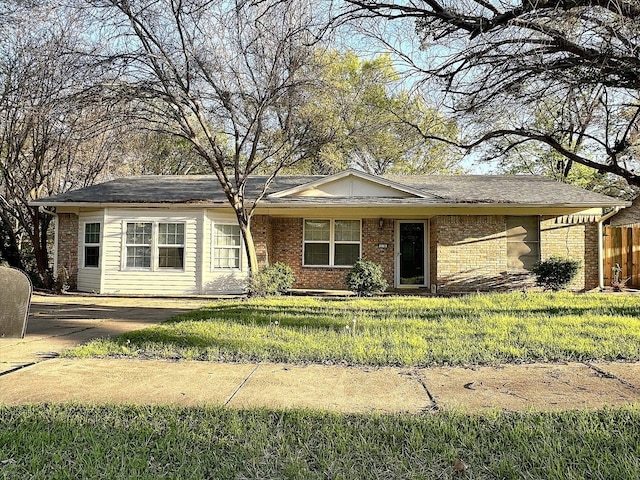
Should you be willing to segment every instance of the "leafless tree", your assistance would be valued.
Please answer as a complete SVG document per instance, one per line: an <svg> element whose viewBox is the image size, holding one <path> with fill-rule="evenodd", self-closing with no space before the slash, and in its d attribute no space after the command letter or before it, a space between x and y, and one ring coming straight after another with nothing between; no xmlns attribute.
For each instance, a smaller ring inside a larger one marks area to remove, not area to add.
<svg viewBox="0 0 640 480"><path fill-rule="evenodd" d="M249 2L240 0L221 2L198 0L93 0L92 5L101 16L103 44L112 46L103 56L122 70L121 82L110 87L114 96L136 99L138 116L149 122L159 131L171 133L189 142L215 175L237 217L244 239L251 272L257 272L258 263L250 227L255 208L278 173L298 162L309 148L309 119L300 114L309 84L315 81L314 52L324 27L317 19L319 3L306 0ZM249 177L256 173L267 174L258 194L250 194L246 188Z"/></svg>
<svg viewBox="0 0 640 480"><path fill-rule="evenodd" d="M534 141L546 144L564 157L569 165L573 162L623 177L631 184L640 185L638 172L638 136L640 112L640 4L634 0L544 0L513 2L502 0L347 0L353 16L378 18L382 21L414 20L414 29L406 35L417 34L428 57L419 67L426 78L435 79L448 99L451 109L478 126L465 146L470 148L497 140L504 146L503 154L515 146ZM555 101L553 122L545 122L545 129L535 122L551 100Z"/></svg>
<svg viewBox="0 0 640 480"><path fill-rule="evenodd" d="M30 270L38 277L41 284L51 286L52 282L47 245L48 231L52 216L28 204L33 199L88 185L94 181L109 154L109 149L115 142L104 120L112 117L107 106L90 102L83 92L89 78L82 55L77 54L78 30L74 19L47 5L12 11L12 21L0 26L0 166L0 231L4 234L0 246L0 255L13 266Z"/></svg>

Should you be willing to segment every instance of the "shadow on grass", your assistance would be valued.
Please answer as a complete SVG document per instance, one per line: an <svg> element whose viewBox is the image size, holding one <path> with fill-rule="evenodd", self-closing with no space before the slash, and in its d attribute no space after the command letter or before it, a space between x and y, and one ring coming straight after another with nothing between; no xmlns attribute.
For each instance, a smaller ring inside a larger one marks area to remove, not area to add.
<svg viewBox="0 0 640 480"><path fill-rule="evenodd" d="M412 364L531 361L590 358L613 359L638 359L637 341L640 329L640 307L604 296L534 295L528 298L519 294L501 296L471 296L452 299L391 299L387 298L343 301L281 299L225 302L173 318L161 325L128 333L95 345L94 355L139 355L206 360L229 360L322 361L327 360L379 363L385 359ZM582 346L585 342L593 346L586 355ZM610 345L601 350L600 344Z"/></svg>
<svg viewBox="0 0 640 480"><path fill-rule="evenodd" d="M285 306L273 306L250 304L221 305L207 308L169 319L165 323L177 323L187 321L219 321L260 326L271 325L277 322L281 326L296 328L326 328L332 330L343 328L355 319L360 319L364 317L368 320L435 320L442 318L478 316L479 312L485 315L511 315L523 317L545 315L552 317L573 315L573 316L596 315L632 317L640 318L640 304L636 306L597 305L591 306L532 306L523 301L521 307L509 301L501 305L484 307L471 304L464 306L433 306L399 308L381 303L378 308L358 308L342 303L336 306L326 304L315 307Z"/></svg>

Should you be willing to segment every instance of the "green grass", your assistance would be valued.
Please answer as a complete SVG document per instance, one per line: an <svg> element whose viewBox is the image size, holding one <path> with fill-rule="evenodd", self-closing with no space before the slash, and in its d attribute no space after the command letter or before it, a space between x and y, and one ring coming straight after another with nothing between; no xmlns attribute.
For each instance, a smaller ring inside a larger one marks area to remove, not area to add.
<svg viewBox="0 0 640 480"><path fill-rule="evenodd" d="M277 298L217 302L206 308L176 317L164 324L109 339L97 340L68 352L69 356L132 356L220 361L266 361L304 363L344 363L358 365L428 366L563 361L610 360L640 361L640 300L634 296L597 294L533 294L512 293L443 298L389 297L358 299Z"/></svg>
<svg viewBox="0 0 640 480"><path fill-rule="evenodd" d="M349 415L308 411L237 410L220 408L53 406L0 407L0 479L120 478L129 479L178 478L182 479L299 478L366 479L370 478L581 479L640 479L640 410L636 407L590 412L575 411L552 413L490 413L469 416L453 412L419 415ZM459 457L470 467L464 475L457 475L452 468Z"/></svg>

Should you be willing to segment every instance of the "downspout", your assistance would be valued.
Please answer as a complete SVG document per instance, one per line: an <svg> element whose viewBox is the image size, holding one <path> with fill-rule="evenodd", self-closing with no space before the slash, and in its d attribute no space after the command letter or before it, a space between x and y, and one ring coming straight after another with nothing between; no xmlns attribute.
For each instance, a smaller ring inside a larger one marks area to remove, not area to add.
<svg viewBox="0 0 640 480"><path fill-rule="evenodd" d="M58 262L59 224L59 218L57 213L53 211L45 209L42 205L38 209L43 213L48 214L54 216L54 240L53 263L53 276L54 280L57 279Z"/></svg>
<svg viewBox="0 0 640 480"><path fill-rule="evenodd" d="M599 289L602 290L604 289L604 265L603 242L603 223L614 215L620 211L620 207L616 206L613 210L598 219L598 269Z"/></svg>

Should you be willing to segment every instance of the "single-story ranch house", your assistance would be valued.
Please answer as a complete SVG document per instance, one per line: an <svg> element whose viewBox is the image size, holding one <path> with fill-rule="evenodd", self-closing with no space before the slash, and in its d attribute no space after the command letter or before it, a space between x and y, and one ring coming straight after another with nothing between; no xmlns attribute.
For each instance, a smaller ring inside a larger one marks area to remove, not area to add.
<svg viewBox="0 0 640 480"><path fill-rule="evenodd" d="M599 229L603 220L629 203L536 176L376 176L349 170L330 176L282 176L275 179L265 197L257 204L251 228L261 266L281 261L294 269L297 289L345 289L344 276L356 260L363 257L381 264L390 286L397 289L423 288L430 292L456 292L519 288L532 282L527 270L537 261L555 255L581 260L582 268L572 287L577 290L593 289L599 285ZM145 176L119 179L36 201L32 204L56 211L55 269L67 272L71 289L102 294L187 295L242 292L248 268L237 221L215 176ZM265 179L257 176L248 183L245 198L255 198Z"/></svg>

